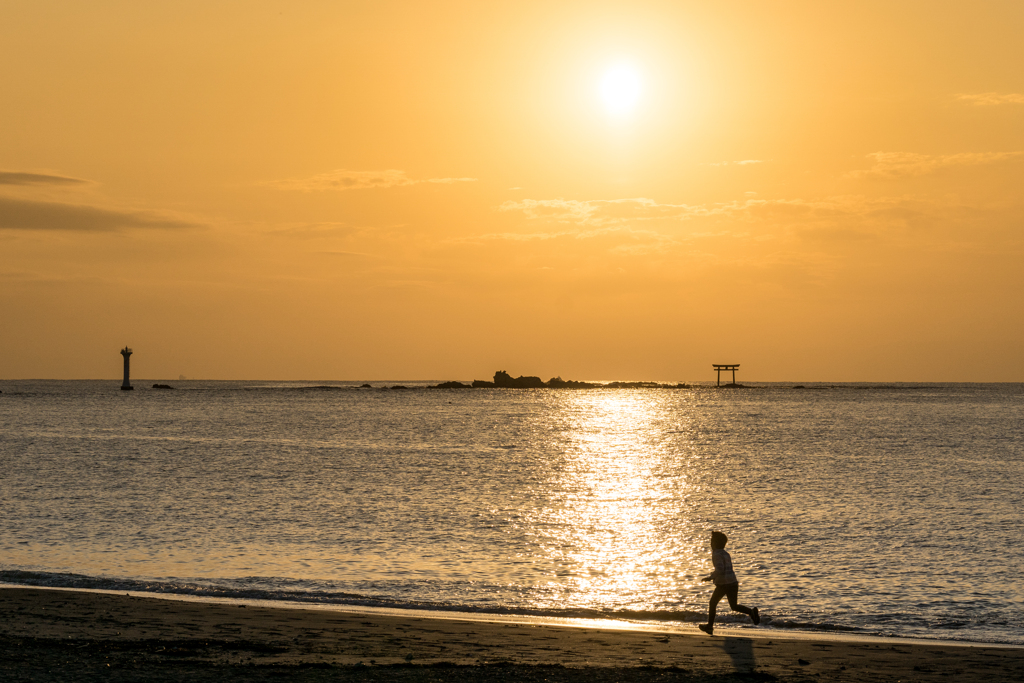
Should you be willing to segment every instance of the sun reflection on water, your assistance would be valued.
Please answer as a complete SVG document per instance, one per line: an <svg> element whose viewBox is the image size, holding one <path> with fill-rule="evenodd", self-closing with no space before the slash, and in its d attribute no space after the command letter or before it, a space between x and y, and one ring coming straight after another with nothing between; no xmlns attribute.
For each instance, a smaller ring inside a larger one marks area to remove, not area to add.
<svg viewBox="0 0 1024 683"><path fill-rule="evenodd" d="M562 458L546 488L552 495L546 507L536 512L535 528L540 529L539 550L556 568L552 583L571 587L578 604L627 606L631 609L664 609L671 604L637 604L638 596L674 594L692 582L692 574L704 559L703 531L688 511L687 503L698 491L688 472L686 454L680 452L679 425L689 417L667 409L663 400L647 392L566 392L556 449Z"/></svg>

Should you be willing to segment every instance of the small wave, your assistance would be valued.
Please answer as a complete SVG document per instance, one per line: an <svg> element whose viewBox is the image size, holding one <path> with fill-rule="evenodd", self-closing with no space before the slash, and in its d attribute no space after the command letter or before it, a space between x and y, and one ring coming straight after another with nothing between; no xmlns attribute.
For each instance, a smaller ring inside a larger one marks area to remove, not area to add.
<svg viewBox="0 0 1024 683"><path fill-rule="evenodd" d="M280 387L281 389L293 391L328 391L351 390L358 387L346 386L324 385L318 385L315 386Z"/></svg>
<svg viewBox="0 0 1024 683"><path fill-rule="evenodd" d="M182 595L217 598L330 605L455 612L471 614L569 619L610 620L671 624L702 624L707 618L706 612L689 610L649 610L573 608L535 608L494 605L470 605L436 601L401 600L387 597L339 591L272 589L191 582L153 581L97 577L75 574L9 570L0 572L0 582L25 586ZM763 625L772 628L819 631L857 632L863 629L830 623L819 623L772 619L768 616ZM747 617L738 614L725 613L718 616L718 623L744 625L748 623ZM260 580L253 578L236 580L242 583Z"/></svg>
<svg viewBox="0 0 1024 683"><path fill-rule="evenodd" d="M649 624L676 625L704 623L708 614L703 610L664 610L600 609L576 607L557 608L553 607L537 608L501 605L469 605L443 601L405 600L385 596L335 590L320 590L266 587L268 581L294 585L299 581L253 577L222 580L226 583L207 583L195 581L150 580L98 577L76 574L18 570L0 570L0 583L20 586L160 594L270 602L280 602L429 611L484 615L534 617L546 619L573 619L645 622ZM802 620L764 615L761 628L807 632L882 635L877 630L827 621ZM749 626L749 619L744 615L720 611L717 621L720 625ZM960 631L965 624L951 620L933 625L933 629L947 633ZM990 636L983 641L1019 644L1019 639L994 638ZM889 632L883 635L897 636L899 632ZM916 637L923 637L919 634L904 633Z"/></svg>
<svg viewBox="0 0 1024 683"><path fill-rule="evenodd" d="M295 602L460 612L484 614L534 616L564 618L697 622L705 618L704 614L687 611L604 610L583 608L550 608L536 609L491 605L467 605L436 601L401 600L387 597L337 591L275 589L219 585L193 582L158 581L97 577L66 573L53 573L17 570L2 570L0 574L0 582L15 585L55 588L65 588L170 594L250 600ZM251 578L237 580L241 583L256 580Z"/></svg>
<svg viewBox="0 0 1024 683"><path fill-rule="evenodd" d="M774 619L766 624L772 628L808 631L853 632L864 632L864 629L858 627L842 625L828 622L805 622L793 620L778 619Z"/></svg>

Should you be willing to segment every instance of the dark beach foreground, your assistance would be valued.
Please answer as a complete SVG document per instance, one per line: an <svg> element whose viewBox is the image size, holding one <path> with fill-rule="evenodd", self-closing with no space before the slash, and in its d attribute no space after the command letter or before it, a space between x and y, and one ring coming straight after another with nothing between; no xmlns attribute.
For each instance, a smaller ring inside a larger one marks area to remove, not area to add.
<svg viewBox="0 0 1024 683"><path fill-rule="evenodd" d="M535 681L600 683L604 681L944 681L1021 680L1024 676L1024 648L858 641L800 640L772 636L752 638L730 631L724 636L685 635L579 627L510 624L290 608L201 603L112 594L25 588L4 588L0 590L0 680L13 681Z"/></svg>

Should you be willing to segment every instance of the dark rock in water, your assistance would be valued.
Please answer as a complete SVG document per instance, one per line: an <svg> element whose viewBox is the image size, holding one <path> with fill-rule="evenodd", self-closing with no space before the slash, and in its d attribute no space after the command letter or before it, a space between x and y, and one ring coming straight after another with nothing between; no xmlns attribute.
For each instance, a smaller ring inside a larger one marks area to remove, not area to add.
<svg viewBox="0 0 1024 683"><path fill-rule="evenodd" d="M791 388L795 389L803 389L807 388L803 385L796 385Z"/></svg>
<svg viewBox="0 0 1024 683"><path fill-rule="evenodd" d="M457 381L447 381L434 386L433 388L450 389L458 389L471 388L470 385L465 384Z"/></svg>
<svg viewBox="0 0 1024 683"><path fill-rule="evenodd" d="M372 385L368 384L369 383L365 383L359 386L361 387L358 388L372 388Z"/></svg>
<svg viewBox="0 0 1024 683"><path fill-rule="evenodd" d="M571 380L564 380L560 377L554 377L547 382L546 386L553 388L561 388L576 389L595 388L601 386L601 385L586 382Z"/></svg>
<svg viewBox="0 0 1024 683"><path fill-rule="evenodd" d="M153 389L174 389L174 387L170 385L164 384L157 384L159 383L151 385Z"/></svg>
<svg viewBox="0 0 1024 683"><path fill-rule="evenodd" d="M721 388L747 388L746 386L738 383L729 383L721 385Z"/></svg>
<svg viewBox="0 0 1024 683"><path fill-rule="evenodd" d="M560 377L553 377L547 382L543 382L539 377L531 376L521 376L514 378L505 371L497 371L494 376L494 381L474 380L472 384L473 388L541 388L564 389L664 389L692 388L685 383L671 384L665 384L647 381L629 382L613 382L605 384L571 380L564 380ZM724 385L738 388L744 385ZM446 383L440 387L459 383Z"/></svg>
<svg viewBox="0 0 1024 683"><path fill-rule="evenodd" d="M664 389L692 388L685 383L671 384L665 384L647 381L629 382L613 382L604 384L572 380L564 380L560 377L553 377L547 382L543 382L539 377L531 376L521 376L514 378L505 371L497 371L494 376L494 381L474 380L471 387L478 388L488 388L492 387L507 388L541 388L564 389Z"/></svg>
<svg viewBox="0 0 1024 683"><path fill-rule="evenodd" d="M402 385L395 385L389 388L392 390L407 390L410 388Z"/></svg>
<svg viewBox="0 0 1024 683"><path fill-rule="evenodd" d="M545 384L539 377L531 376L521 376L517 378L512 378L506 371L497 371L494 376L494 385L503 388L546 388Z"/></svg>

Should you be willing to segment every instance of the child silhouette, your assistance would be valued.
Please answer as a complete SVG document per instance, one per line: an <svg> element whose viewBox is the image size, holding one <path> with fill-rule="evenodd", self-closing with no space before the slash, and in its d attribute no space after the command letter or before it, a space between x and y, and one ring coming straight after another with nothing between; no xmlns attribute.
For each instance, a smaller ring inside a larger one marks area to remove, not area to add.
<svg viewBox="0 0 1024 683"><path fill-rule="evenodd" d="M715 570L701 581L714 581L715 589L710 599L708 623L697 627L709 635L713 635L717 605L723 596L727 597L732 610L749 615L756 626L760 623L759 611L757 607L751 608L738 604L738 594L739 582L733 570L730 554L724 549L728 539L724 533L714 531L711 535L712 561Z"/></svg>

